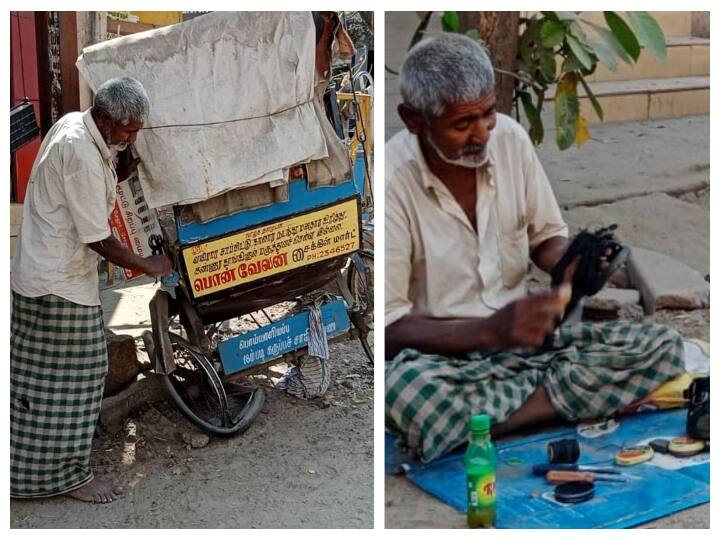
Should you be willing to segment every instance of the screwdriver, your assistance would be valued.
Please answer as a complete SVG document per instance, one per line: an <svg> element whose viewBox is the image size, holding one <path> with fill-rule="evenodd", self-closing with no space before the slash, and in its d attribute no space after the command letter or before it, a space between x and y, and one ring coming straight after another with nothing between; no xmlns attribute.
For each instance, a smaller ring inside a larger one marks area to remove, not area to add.
<svg viewBox="0 0 720 540"><path fill-rule="evenodd" d="M616 467L596 467L584 465L572 464L537 464L532 466L532 473L536 476L544 476L550 471L582 471L609 474L622 474Z"/></svg>
<svg viewBox="0 0 720 540"><path fill-rule="evenodd" d="M628 481L624 478L616 476L600 475L591 472L575 471L552 471L552 470L547 473L546 478L549 483L555 485L568 482L581 481L593 483L597 481L618 482L624 482Z"/></svg>

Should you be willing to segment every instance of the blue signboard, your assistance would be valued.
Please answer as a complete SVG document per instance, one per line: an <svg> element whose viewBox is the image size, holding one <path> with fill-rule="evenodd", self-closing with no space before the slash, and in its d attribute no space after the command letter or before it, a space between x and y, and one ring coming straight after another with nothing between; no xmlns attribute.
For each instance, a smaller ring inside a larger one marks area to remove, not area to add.
<svg viewBox="0 0 720 540"><path fill-rule="evenodd" d="M218 345L218 349L225 373L230 374L247 369L253 366L267 362L287 353L307 346L309 329L309 312L305 311L298 314L222 342ZM331 337L347 331L350 325L344 300L338 299L323 305L321 311L327 336Z"/></svg>

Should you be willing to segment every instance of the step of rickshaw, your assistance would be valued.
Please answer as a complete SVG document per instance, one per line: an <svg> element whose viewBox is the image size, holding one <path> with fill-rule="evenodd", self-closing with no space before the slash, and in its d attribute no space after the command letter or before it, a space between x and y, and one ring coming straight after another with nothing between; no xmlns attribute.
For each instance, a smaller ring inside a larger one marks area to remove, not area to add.
<svg viewBox="0 0 720 540"><path fill-rule="evenodd" d="M310 310L305 311L219 343L218 350L225 374L229 375L270 361L290 352L307 347L309 336L309 324ZM322 305L320 309L326 334L328 338L347 332L350 328L350 322L345 301L338 299Z"/></svg>

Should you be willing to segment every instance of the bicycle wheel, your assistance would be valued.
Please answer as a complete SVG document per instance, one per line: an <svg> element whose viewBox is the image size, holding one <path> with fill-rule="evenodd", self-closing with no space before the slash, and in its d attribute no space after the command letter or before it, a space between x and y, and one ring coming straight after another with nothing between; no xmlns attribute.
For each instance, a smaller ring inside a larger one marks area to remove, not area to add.
<svg viewBox="0 0 720 540"><path fill-rule="evenodd" d="M374 255L372 251L361 251L360 256L365 267L364 277L353 260L350 265L347 276L348 287L356 304L362 323L357 325L355 316L351 318L360 332L359 339L362 347L371 364L374 363L373 336L374 326Z"/></svg>
<svg viewBox="0 0 720 540"><path fill-rule="evenodd" d="M170 331L169 335L177 368L171 374L163 376L163 380L169 393L184 416L197 427L210 434L226 436L241 434L250 426L259 413L264 403L264 394L261 389L253 387L243 387L239 390L236 385L224 385L219 375L208 358L196 351L187 340Z"/></svg>

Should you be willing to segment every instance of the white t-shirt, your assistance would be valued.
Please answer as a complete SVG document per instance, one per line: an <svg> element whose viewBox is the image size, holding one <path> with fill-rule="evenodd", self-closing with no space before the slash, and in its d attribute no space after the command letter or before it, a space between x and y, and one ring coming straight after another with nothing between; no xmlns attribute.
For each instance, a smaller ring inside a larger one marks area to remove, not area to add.
<svg viewBox="0 0 720 540"><path fill-rule="evenodd" d="M496 126L490 135L488 146L489 164L477 170L476 231L446 185L431 172L426 163L416 136L405 130L395 135L385 146L386 194L385 213L385 325L389 325L410 313L443 318L468 317L485 317L526 294L525 280L532 250L553 235L567 237L568 229L534 148L525 130L510 117L498 113Z"/></svg>
<svg viewBox="0 0 720 540"><path fill-rule="evenodd" d="M82 305L100 305L98 266L99 257L87 244L105 239L111 234L108 219L115 203L117 177L111 162L111 154L89 111L68 113L54 124L43 141L32 168L23 209L23 218L12 264L11 289L24 296L35 297L53 294Z"/></svg>

